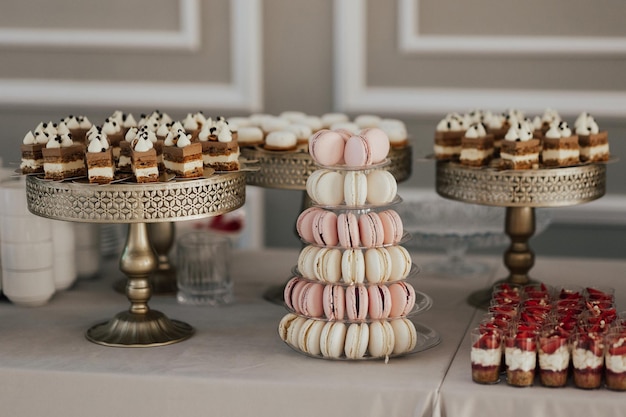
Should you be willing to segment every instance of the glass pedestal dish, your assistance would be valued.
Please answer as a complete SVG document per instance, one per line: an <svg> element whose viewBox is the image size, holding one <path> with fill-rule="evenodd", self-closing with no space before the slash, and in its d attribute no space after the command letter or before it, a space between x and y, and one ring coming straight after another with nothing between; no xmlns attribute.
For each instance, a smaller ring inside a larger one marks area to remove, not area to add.
<svg viewBox="0 0 626 417"><path fill-rule="evenodd" d="M100 185L68 181L61 182L45 180L36 176L28 176L26 180L26 190L28 209L35 215L59 220L94 223L117 223L130 224L125 246L120 259L120 269L128 278L125 292L131 304L129 310L121 312L114 317L87 330L86 338L95 343L108 346L127 347L147 347L171 344L187 339L194 333L193 327L186 323L170 319L162 313L149 308L148 301L152 294L150 274L158 268L159 261L149 237L148 224L180 221L214 216L235 210L245 203L245 172L212 175L206 178L141 184L133 183L120 183Z"/></svg>
<svg viewBox="0 0 626 417"><path fill-rule="evenodd" d="M458 163L437 161L436 166L436 191L442 197L463 202L491 206L505 207L504 231L510 237L510 245L504 254L504 263L510 274L503 281L523 285L530 283L529 272L534 264L535 256L528 243L536 230L536 219L535 208L572 206L596 200L605 194L606 186L606 163L592 163L560 168L543 168L527 170L502 170L489 167L477 168L464 166ZM485 308L490 297L491 288L472 293L468 300L471 305Z"/></svg>

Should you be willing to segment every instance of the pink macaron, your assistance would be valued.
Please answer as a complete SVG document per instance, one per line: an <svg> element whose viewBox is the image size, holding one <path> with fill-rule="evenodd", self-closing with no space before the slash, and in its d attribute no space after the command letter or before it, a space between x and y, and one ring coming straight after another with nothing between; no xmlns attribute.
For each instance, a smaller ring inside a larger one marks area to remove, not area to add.
<svg viewBox="0 0 626 417"><path fill-rule="evenodd" d="M344 148L345 142L343 138L339 133L327 129L323 129L313 134L309 139L309 153L316 163L326 166L336 165L342 161L344 157Z"/></svg>
<svg viewBox="0 0 626 417"><path fill-rule="evenodd" d="M367 318L369 301L367 289L364 285L351 285L346 288L345 300L346 302L346 313L349 320L363 320Z"/></svg>
<svg viewBox="0 0 626 417"><path fill-rule="evenodd" d="M336 246L338 243L337 220L337 216L334 212L322 209L315 213L312 223L314 242L319 245L326 246Z"/></svg>
<svg viewBox="0 0 626 417"><path fill-rule="evenodd" d="M345 315L345 290L343 286L339 285L327 284L323 291L323 308L325 316L330 320L343 320Z"/></svg>
<svg viewBox="0 0 626 417"><path fill-rule="evenodd" d="M294 277L289 280L285 287L284 292L284 301L288 308L294 311L299 311L299 305L300 295L307 281L301 279L297 277Z"/></svg>
<svg viewBox="0 0 626 417"><path fill-rule="evenodd" d="M369 212L361 215L358 222L359 224L360 239L364 247L371 247L382 246L384 239L384 233L383 224L377 212Z"/></svg>
<svg viewBox="0 0 626 417"><path fill-rule="evenodd" d="M301 212L296 222L296 229L300 237L305 241L311 243L315 242L313 231L313 221L317 213L324 210L317 207L310 207Z"/></svg>
<svg viewBox="0 0 626 417"><path fill-rule="evenodd" d="M355 248L360 246L360 234L359 230L358 219L355 214L351 212L339 214L337 221L337 230L339 243L342 247L349 248Z"/></svg>
<svg viewBox="0 0 626 417"><path fill-rule="evenodd" d="M298 307L297 311L306 316L315 318L322 317L324 312L323 307L323 295L324 285L319 283L307 282L299 293Z"/></svg>
<svg viewBox="0 0 626 417"><path fill-rule="evenodd" d="M370 165L372 164L372 154L367 140L362 136L356 135L350 137L345 144L344 156L345 164L350 167L360 167Z"/></svg>
<svg viewBox="0 0 626 417"><path fill-rule="evenodd" d="M411 284L401 281L389 285L389 290L391 297L391 306L390 317L399 317L406 316L413 308L415 304L416 298L415 290Z"/></svg>
<svg viewBox="0 0 626 417"><path fill-rule="evenodd" d="M390 292L386 285L373 285L368 288L369 304L369 316L373 319L383 319L389 317L392 306L392 300Z"/></svg>
<svg viewBox="0 0 626 417"><path fill-rule="evenodd" d="M380 219L383 226L384 233L383 244L395 244L401 241L404 232L402 220L399 214L394 210L389 209L378 213Z"/></svg>
<svg viewBox="0 0 626 417"><path fill-rule="evenodd" d="M371 155L371 163L376 164L384 161L388 154L390 147L390 143L388 135L380 128L372 127L361 130L360 134L368 143Z"/></svg>

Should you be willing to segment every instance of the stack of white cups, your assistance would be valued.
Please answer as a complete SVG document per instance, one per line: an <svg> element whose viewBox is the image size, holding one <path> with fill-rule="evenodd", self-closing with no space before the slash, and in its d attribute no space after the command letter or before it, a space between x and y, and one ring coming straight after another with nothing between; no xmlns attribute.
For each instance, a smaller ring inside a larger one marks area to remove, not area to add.
<svg viewBox="0 0 626 417"><path fill-rule="evenodd" d="M64 221L52 220L53 256L54 254L54 284L57 291L65 290L72 286L77 278L75 239L75 227L74 223Z"/></svg>
<svg viewBox="0 0 626 417"><path fill-rule="evenodd" d="M35 306L42 305L48 302L55 292L54 269L54 255L52 233L52 221L32 214L28 210L26 200L24 179L10 180L0 183L0 254L2 261L2 289L6 297L15 304L29 306Z"/></svg>
<svg viewBox="0 0 626 417"><path fill-rule="evenodd" d="M101 231L100 224L94 223L74 223L75 237L75 259L76 271L79 279L91 279L96 277L100 269L101 259Z"/></svg>

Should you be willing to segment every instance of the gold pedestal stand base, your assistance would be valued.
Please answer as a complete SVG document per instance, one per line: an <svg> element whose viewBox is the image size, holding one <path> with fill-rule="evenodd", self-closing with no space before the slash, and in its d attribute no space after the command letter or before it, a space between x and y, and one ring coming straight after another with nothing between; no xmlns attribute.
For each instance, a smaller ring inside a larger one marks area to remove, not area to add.
<svg viewBox="0 0 626 417"><path fill-rule="evenodd" d="M151 347L172 344L186 339L193 335L194 329L188 324L167 318L163 313L150 309L147 304L152 292L150 278L152 272L156 270L158 258L150 242L147 223L130 223L126 244L120 260L120 270L128 276L128 282L125 288L126 295L131 303L129 310L121 312L108 321L94 326L87 330L85 337L92 342L106 346L129 347Z"/></svg>
<svg viewBox="0 0 626 417"><path fill-rule="evenodd" d="M502 170L491 167L478 168L465 166L452 162L437 162L436 168L437 184L437 191L442 197L470 203L506 207L505 232L510 238L511 244L504 254L504 264L509 272L509 276L501 282L523 285L531 283L528 273L535 263L535 255L527 243L535 231L535 207L562 207L585 203L602 197L606 189L606 166L602 163L588 163L570 167L556 168L543 168L527 170ZM476 307L487 308L493 286L469 295L468 303Z"/></svg>
<svg viewBox="0 0 626 417"><path fill-rule="evenodd" d="M153 295L175 295L177 291L177 283L175 267L171 263L169 257L169 253L175 241L175 224L172 222L163 222L159 223L149 223L147 226L150 243L157 254L158 261L157 268L150 274L150 281ZM115 291L122 293L126 293L127 279L120 279L114 283L113 287Z"/></svg>
<svg viewBox="0 0 626 417"><path fill-rule="evenodd" d="M89 341L106 346L119 347L152 347L173 344L187 339L194 334L194 329L189 324L167 318L162 312L151 310L145 314L134 314L126 311L119 313L112 319L107 322L98 324L87 330L85 336Z"/></svg>

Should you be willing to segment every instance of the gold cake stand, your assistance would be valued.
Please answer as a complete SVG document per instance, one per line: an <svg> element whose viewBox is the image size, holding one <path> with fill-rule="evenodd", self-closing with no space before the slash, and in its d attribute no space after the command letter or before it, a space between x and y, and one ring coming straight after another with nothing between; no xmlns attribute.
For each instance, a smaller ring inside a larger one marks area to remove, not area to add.
<svg viewBox="0 0 626 417"><path fill-rule="evenodd" d="M306 191L306 181L310 174L318 168L307 151L285 152L268 151L260 147L241 148L241 155L250 160L258 161L259 170L247 173L247 184L268 188L304 191L301 198L301 209L303 210L310 206L311 202ZM388 155L389 163L384 169L392 173L397 182L405 181L410 177L412 170L412 149L410 145L400 148L391 148ZM282 305L284 286L271 286L264 294L264 298L273 303Z"/></svg>
<svg viewBox="0 0 626 417"><path fill-rule="evenodd" d="M148 347L172 344L189 338L194 332L194 328L187 323L170 319L162 313L147 307L152 293L149 277L158 266L158 257L150 241L148 225L208 217L226 213L241 207L245 201L245 172L235 172L198 179L141 184L131 183L122 183L99 185L68 181L62 182L44 180L36 176L27 176L26 189L28 208L35 215L59 220L96 223L119 223L130 224L125 246L120 259L120 269L128 278L125 292L130 302L130 309L119 313L109 320L95 325L86 331L86 338L95 343L108 346L127 347Z"/></svg>
<svg viewBox="0 0 626 417"><path fill-rule="evenodd" d="M247 181L249 185L271 188L293 190L305 190L308 176L318 168L307 151L286 151L282 152L268 151L260 147L241 147L241 155L250 160L258 161L259 170L247 172ZM412 166L412 150L410 146L399 148L391 148L388 155L389 164L384 168L391 172L398 183L410 178Z"/></svg>
<svg viewBox="0 0 626 417"><path fill-rule="evenodd" d="M531 282L528 273L534 264L535 256L528 243L535 231L535 208L572 206L596 200L605 194L606 186L606 167L605 163L587 164L561 168L544 168L528 170L501 170L491 167L477 168L464 166L458 163L437 161L436 166L436 192L443 197L469 203L494 206L506 207L505 223L504 228L511 241L509 248L504 252L504 263L509 272L508 277L500 281L523 285ZM485 307L491 296L491 287L471 294L468 299L470 304L479 307Z"/></svg>

